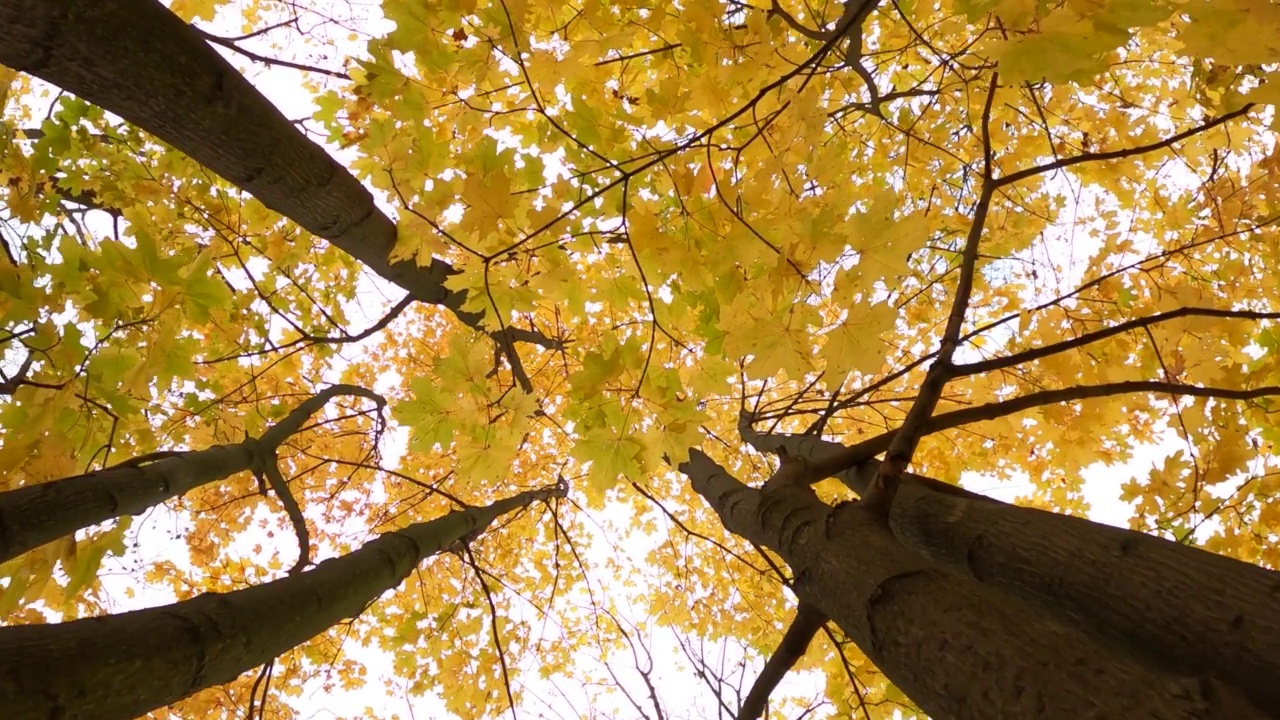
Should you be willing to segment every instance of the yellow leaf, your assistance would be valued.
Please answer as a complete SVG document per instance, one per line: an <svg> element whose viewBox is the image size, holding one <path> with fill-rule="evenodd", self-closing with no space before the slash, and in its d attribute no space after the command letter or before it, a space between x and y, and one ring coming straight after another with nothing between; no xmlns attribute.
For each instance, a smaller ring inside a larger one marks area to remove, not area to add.
<svg viewBox="0 0 1280 720"><path fill-rule="evenodd" d="M828 373L834 380L842 379L852 372L868 375L879 372L885 363L886 346L880 339L881 335L893 327L896 317L893 308L886 303L852 307L846 320L824 334L825 341L821 353Z"/></svg>

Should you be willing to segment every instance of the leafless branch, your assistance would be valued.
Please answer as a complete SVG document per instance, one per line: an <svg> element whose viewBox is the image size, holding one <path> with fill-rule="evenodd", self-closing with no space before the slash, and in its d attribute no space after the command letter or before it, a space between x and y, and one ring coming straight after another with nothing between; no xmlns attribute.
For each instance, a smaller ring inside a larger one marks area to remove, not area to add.
<svg viewBox="0 0 1280 720"><path fill-rule="evenodd" d="M1045 390L1018 397L939 414L927 420L922 429L922 434L929 434L977 422L992 420L1042 406L1088 399L1139 393L1164 393L1175 396L1199 397L1229 400L1247 400L1280 395L1280 386L1271 385L1248 389L1239 389L1197 386L1165 381L1123 381L1097 385ZM835 475L848 468L857 466L888 450L901 429L895 429L845 448L841 451L809 464L806 478L813 482Z"/></svg>
<svg viewBox="0 0 1280 720"><path fill-rule="evenodd" d="M1175 134L1153 143L1112 151L1080 154L1018 171L994 180L997 188L1013 184L1028 178L1088 162L1093 162L1132 157L1171 147L1181 141L1248 114L1255 106L1250 103L1236 110L1219 116L1188 130Z"/></svg>
<svg viewBox="0 0 1280 720"><path fill-rule="evenodd" d="M741 704L735 720L755 720L763 715L766 709L769 696L789 670L803 657L811 641L826 621L825 616L813 606L801 602L778 647L770 657Z"/></svg>
<svg viewBox="0 0 1280 720"><path fill-rule="evenodd" d="M1136 319L1087 333L1078 337L1023 351L1007 356L953 366L952 377L959 377L983 373L1021 364L1094 343L1132 330L1146 328L1155 324L1184 317L1194 316L1251 320L1280 320L1280 312L1263 312L1226 310L1210 308L1184 307L1170 311Z"/></svg>

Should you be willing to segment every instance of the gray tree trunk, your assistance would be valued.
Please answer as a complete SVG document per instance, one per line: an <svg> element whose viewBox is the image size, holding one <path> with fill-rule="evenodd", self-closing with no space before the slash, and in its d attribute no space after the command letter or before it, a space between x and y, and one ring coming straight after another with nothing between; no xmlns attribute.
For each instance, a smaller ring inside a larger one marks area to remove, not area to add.
<svg viewBox="0 0 1280 720"><path fill-rule="evenodd" d="M1150 664L1182 675L1215 678L1242 689L1257 706L1280 718L1280 573L1161 538L1064 515L1003 503L921 475L906 474L890 510L889 528L906 548L1052 614L1109 645L1119 647ZM765 451L784 449L793 456L816 460L844 449L842 445L812 436L769 435L746 432L743 436L752 446ZM841 475L845 484L861 494L879 466L873 459Z"/></svg>
<svg viewBox="0 0 1280 720"><path fill-rule="evenodd" d="M942 494L916 483L902 484L889 514L892 533L905 547L1029 604L1043 608L1152 664L1184 675L1216 678L1243 689L1258 707L1280 717L1280 573L1157 537L1032 508Z"/></svg>
<svg viewBox="0 0 1280 720"><path fill-rule="evenodd" d="M892 533L885 520L853 503L833 508L820 501L810 488L775 482L758 491L741 484L703 454L696 451L681 468L692 480L693 486L718 513L728 529L778 553L794 570L796 595L831 618L923 710L939 720L1043 719L1262 718L1274 716L1255 707L1242 689L1208 677L1190 675L1159 666L1083 630L1069 617L975 579L908 546ZM1024 531L1034 535L1041 527L1031 526ZM1076 558L1074 564L1088 563L1088 558Z"/></svg>
<svg viewBox="0 0 1280 720"><path fill-rule="evenodd" d="M440 259L420 268L413 260L392 264L387 260L396 240L396 224L376 207L368 190L320 146L306 138L295 126L189 26L156 0L0 0L0 64L34 75L118 115L158 137L319 237L325 238L387 280L409 291L416 299L449 308L469 325L478 326L478 316L460 311L465 296L445 288L444 281L454 270Z"/></svg>
<svg viewBox="0 0 1280 720"><path fill-rule="evenodd" d="M255 461L274 462L274 453L281 443L300 429L308 419L333 397L343 395L367 397L381 406L385 401L377 394L358 386L338 384L328 387L304 401L287 416L256 439L194 451L174 453L144 464L127 462L121 465L84 475L23 487L0 494L0 562L87 527L119 516L139 513L200 486L230 477L253 467Z"/></svg>
<svg viewBox="0 0 1280 720"><path fill-rule="evenodd" d="M312 570L228 594L209 593L169 606L51 625L0 627L0 716L7 720L126 720L179 700L203 688L227 682L316 635L343 619L354 617L383 592L397 586L422 560L482 532L498 517L539 500L563 496L563 487L524 492L485 507L461 510L381 536L348 555L322 562Z"/></svg>

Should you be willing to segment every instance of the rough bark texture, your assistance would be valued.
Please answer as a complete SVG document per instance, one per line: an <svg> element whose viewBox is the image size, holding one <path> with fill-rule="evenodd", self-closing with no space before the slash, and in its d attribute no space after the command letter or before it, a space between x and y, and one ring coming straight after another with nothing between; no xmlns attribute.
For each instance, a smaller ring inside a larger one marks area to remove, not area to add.
<svg viewBox="0 0 1280 720"><path fill-rule="evenodd" d="M420 561L488 527L496 517L539 500L563 493L558 489L526 492L486 507L452 512L443 517L379 537L349 555L325 561L310 571L228 594L209 593L170 606L58 624L0 628L0 715L7 720L108 720L132 718L181 699L205 687L227 682L357 613L386 590L397 586Z"/></svg>
<svg viewBox="0 0 1280 720"><path fill-rule="evenodd" d="M890 523L895 536L908 548L1040 607L1086 632L1158 666L1184 675L1216 678L1242 689L1260 709L1280 718L1280 573L1134 531L1093 523L1086 520L1000 502L927 477L907 473L891 508ZM819 461L843 452L845 446L813 436L756 433L747 416L739 425L744 440L761 452L784 450L793 457ZM857 493L863 492L879 465L874 459L836 476Z"/></svg>
<svg viewBox="0 0 1280 720"><path fill-rule="evenodd" d="M0 562L4 561L88 526L120 516L140 513L151 507L202 485L229 477L251 467L255 455L245 443L223 445L170 457L137 467L124 466L51 482L27 486L0 494Z"/></svg>
<svg viewBox="0 0 1280 720"><path fill-rule="evenodd" d="M124 515L133 515L208 483L224 479L251 468L256 460L271 457L282 442L297 432L309 418L335 396L343 395L365 397L381 405L386 404L382 397L364 388L352 385L338 384L327 387L301 403L283 419L266 430L261 437L239 443L180 453L145 464L119 466L83 475L20 488L0 494L0 562L94 524Z"/></svg>
<svg viewBox="0 0 1280 720"><path fill-rule="evenodd" d="M316 235L326 239L421 301L446 306L468 324L477 327L479 317L461 310L463 295L448 290L442 282L453 272L449 264L436 260L421 269L413 262L389 263L388 256L396 240L396 225L375 206L371 194L321 147L307 139L264 97L190 27L155 0L0 0L0 63L48 81L118 115L157 136Z"/></svg>
<svg viewBox="0 0 1280 720"><path fill-rule="evenodd" d="M820 502L809 488L786 482L756 491L736 481L704 455L695 451L681 469L692 478L694 488L715 508L728 529L778 552L796 572L796 593L836 622L899 687L933 717L949 720L1040 719L1264 718L1268 717L1226 684L1178 676L1111 648L1054 617L903 546L880 518L853 503L833 509Z"/></svg>
<svg viewBox="0 0 1280 720"><path fill-rule="evenodd" d="M905 545L931 559L1056 614L1150 662L1191 676L1212 676L1243 689L1259 707L1280 718L1280 573L1150 535L1094 523L1083 519L991 501L979 501L932 492L922 486L903 484L892 505L890 522L894 535Z"/></svg>

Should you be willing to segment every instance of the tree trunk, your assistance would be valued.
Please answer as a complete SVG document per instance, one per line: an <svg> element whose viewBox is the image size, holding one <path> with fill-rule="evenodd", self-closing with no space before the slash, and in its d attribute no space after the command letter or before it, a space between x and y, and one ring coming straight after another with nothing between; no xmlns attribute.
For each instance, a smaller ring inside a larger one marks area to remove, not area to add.
<svg viewBox="0 0 1280 720"><path fill-rule="evenodd" d="M0 494L0 563L35 548L81 529L119 516L138 514L153 506L203 485L226 478L251 468L254 455L248 441L231 445L220 445L198 451L180 453L145 465L125 465L87 474L19 488Z"/></svg>
<svg viewBox="0 0 1280 720"><path fill-rule="evenodd" d="M928 558L1054 614L1105 643L1121 647L1152 665L1192 677L1213 677L1242 689L1260 709L1280 718L1280 573L1139 532L1108 526L1065 515L1011 505L927 477L907 473L890 508L889 526L900 543ZM742 437L762 452L784 449L793 456L815 461L843 450L845 446L812 436L755 434L748 426ZM861 494L878 469L879 461L871 460L839 476L844 483Z"/></svg>
<svg viewBox="0 0 1280 720"><path fill-rule="evenodd" d="M1079 518L1004 503L941 494L916 483L903 483L893 501L889 518L893 534L906 547L1018 599L1042 607L1154 664L1184 675L1216 677L1244 690L1257 706L1280 718L1280 573L1142 533L1099 524Z"/></svg>
<svg viewBox="0 0 1280 720"><path fill-rule="evenodd" d="M931 716L946 720L1123 718L1267 718L1238 689L1222 682L1181 675L1103 642L1047 611L964 575L902 544L880 518L855 503L833 508L821 502L809 488L789 483L770 483L761 491L742 485L702 453L695 451L681 469L692 479L694 488L713 506L729 530L776 551L794 569L797 595L836 622L897 686Z"/></svg>
<svg viewBox="0 0 1280 720"><path fill-rule="evenodd" d="M0 563L83 528L123 515L136 514L207 483L218 481L252 468L256 461L272 461L279 445L299 430L310 417L332 398L339 395L367 397L381 406L386 403L381 396L359 386L338 384L326 388L304 401L287 416L256 439L189 452L178 452L145 464L129 462L93 473L24 487L0 494Z"/></svg>
<svg viewBox="0 0 1280 720"><path fill-rule="evenodd" d="M522 493L482 508L461 510L381 536L348 555L324 561L310 571L228 594L209 593L168 606L59 624L0 627L0 714L7 720L126 720L179 700L203 688L224 683L358 613L383 592L397 586L424 559L482 532L498 517L539 500L564 496L562 486Z"/></svg>
<svg viewBox="0 0 1280 720"><path fill-rule="evenodd" d="M118 115L155 135L312 233L326 239L419 300L447 307L469 325L479 328L479 316L461 310L464 296L443 286L454 269L439 259L420 269L414 261L391 264L388 259L396 240L396 224L375 206L369 191L321 147L311 141L191 28L156 0L0 0L0 63L34 75Z"/></svg>

